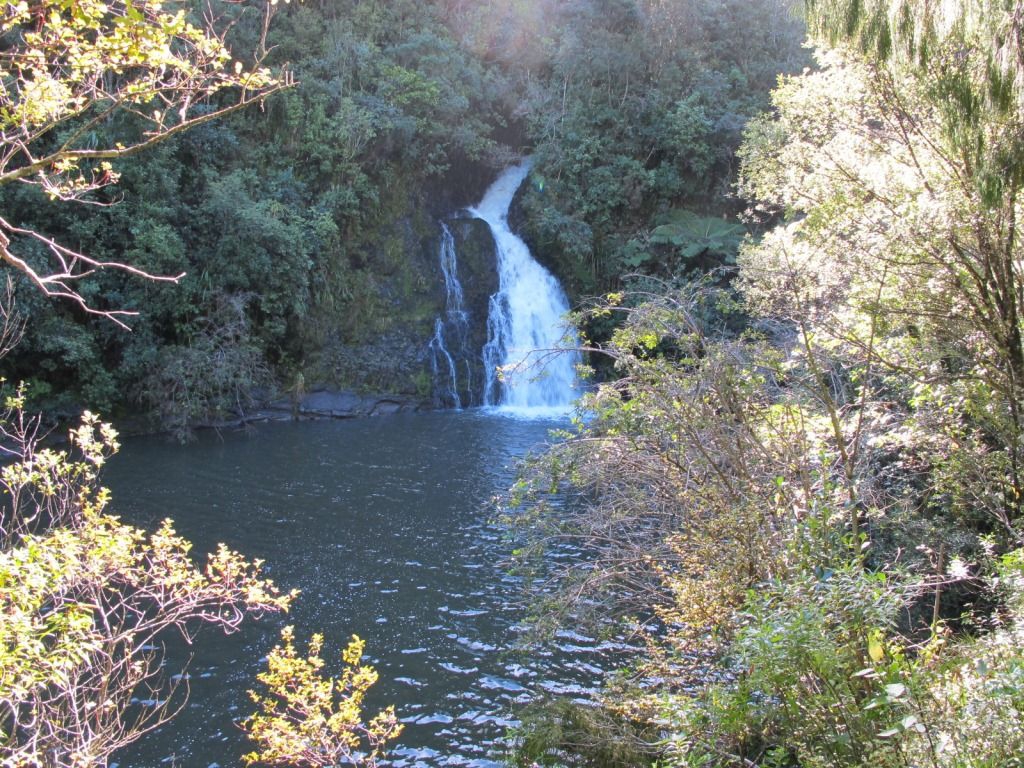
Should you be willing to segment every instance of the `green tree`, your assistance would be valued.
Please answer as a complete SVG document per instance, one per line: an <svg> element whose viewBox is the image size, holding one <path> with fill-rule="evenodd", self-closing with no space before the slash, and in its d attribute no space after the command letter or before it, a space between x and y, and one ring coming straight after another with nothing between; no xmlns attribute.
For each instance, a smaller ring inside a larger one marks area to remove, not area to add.
<svg viewBox="0 0 1024 768"><path fill-rule="evenodd" d="M1015 48L1020 20L1015 4L944 3L939 11L926 3L836 3L812 3L809 9L814 28L840 46L823 60L823 71L788 81L773 97L779 114L753 125L744 152L744 188L749 195L787 212L786 225L774 231L742 260L748 294L763 311L804 323L822 341L859 346L878 364L914 377L921 419L932 420L959 458L966 458L958 448L972 443L964 470L989 478L982 504L966 503L986 510L1003 530L1011 535L1024 503L1024 467L1022 463L1024 372L1021 313L1024 285L1017 228L1023 128ZM768 289L769 282L788 286L786 292Z"/></svg>
<svg viewBox="0 0 1024 768"><path fill-rule="evenodd" d="M258 100L289 85L291 80L275 78L266 68L248 66L233 58L221 34L205 21L197 25L185 3L119 2L43 0L8 4L0 22L4 86L0 94L0 186L21 182L40 188L53 201L80 199L117 181L118 173L110 162L125 157ZM150 279L178 279L173 276L156 276L125 262L101 260L61 244L45 234L0 217L0 258L24 274L46 294L71 299L88 312L102 315L119 323L131 310L94 307L79 288L82 279L99 269L111 268L140 274ZM216 105L213 97L228 90L234 92L227 106Z"/></svg>
<svg viewBox="0 0 1024 768"><path fill-rule="evenodd" d="M679 260L640 259L634 244L675 208L718 214L734 212L728 197L735 174L734 158L746 121L765 107L767 95L779 72L798 70L803 63L799 46L804 29L779 0L748 2L657 2L652 0L596 1L570 4L553 12L550 63L537 82L531 82L518 110L524 114L534 147L536 185L525 192L526 230L536 250L554 262L575 291L583 293L615 287L620 275L638 270L661 275L679 268Z"/></svg>
<svg viewBox="0 0 1024 768"><path fill-rule="evenodd" d="M118 447L116 432L87 412L80 426L70 433L72 452L39 447L39 421L25 416L23 395L7 396L0 424L7 461L0 475L5 500L0 512L0 695L0 761L11 766L61 765L79 767L104 765L112 753L166 722L180 706L180 693L165 673L160 647L170 632L189 638L204 623L233 632L246 615L285 611L295 594L283 594L260 574L260 562L251 563L221 545L202 568L190 558L190 543L177 536L169 519L150 535L105 513L110 494L97 483L98 470ZM144 690L155 703L139 709L133 701Z"/></svg>
<svg viewBox="0 0 1024 768"><path fill-rule="evenodd" d="M748 323L737 334L695 294L668 294L662 286L636 297L616 294L596 314L624 316L602 353L611 357L617 377L587 395L594 416L540 464L539 494L561 487L580 492L571 504L527 507L525 556L567 539L587 555L577 568L540 563L546 600L572 622L594 607L601 618L623 608L653 620L643 661L603 696L606 709L655 724L664 736L665 764L685 766L1015 766L1021 750L1020 552L1021 526L1019 385L1022 279L1018 233L1021 120L1019 97L1020 2L837 2L809 2L811 24L820 45L816 70L782 80L772 96L773 110L749 124L741 152L741 191L753 202L749 214L767 232L740 249L734 305L721 290L713 307L738 306ZM687 220L667 222L648 239L656 246L704 247Z"/></svg>

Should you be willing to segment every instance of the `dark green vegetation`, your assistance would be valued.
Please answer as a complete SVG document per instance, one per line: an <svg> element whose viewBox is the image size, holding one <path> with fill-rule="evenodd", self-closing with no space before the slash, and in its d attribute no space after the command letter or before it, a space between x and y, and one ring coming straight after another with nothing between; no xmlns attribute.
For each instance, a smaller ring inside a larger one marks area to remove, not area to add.
<svg viewBox="0 0 1024 768"><path fill-rule="evenodd" d="M243 15L232 29L241 50L266 49L268 63L292 66L301 85L223 121L199 126L124 167L119 204L80 212L6 185L2 203L11 216L94 256L188 277L175 289L111 274L82 285L90 304L144 310L131 337L18 286L28 337L4 363L52 405L151 409L173 428L247 406L260 392L327 384L428 394L424 348L443 297L436 265L437 219L476 199L495 169L520 150L535 155L535 171L514 213L536 252L579 296L605 294L579 312L606 377L585 400L594 417L536 466L523 486L524 559L544 582L538 613L546 622L604 627L619 618L641 629L648 651L610 687L598 710L559 702L526 722L520 752L527 761L610 766L650 763L755 768L1020 766L1024 757L1024 532L1024 259L1019 239L1024 160L1024 6L1015 0L809 0L805 6L819 53L815 70L782 81L767 101L776 73L802 69L798 27L779 2L536 1L507 3L351 3L278 6L264 42L260 17ZM591 556L581 567L553 570L551 550L564 540ZM94 128L117 135L121 118Z"/></svg>
<svg viewBox="0 0 1024 768"><path fill-rule="evenodd" d="M741 150L740 188L766 232L742 246L731 286L707 279L612 294L587 314L617 327L604 351L618 375L586 398L595 417L536 466L522 486L529 534L522 555L546 581L544 615L600 627L610 617L633 617L648 640L647 653L606 692L601 716L560 706L530 724L521 739L524 758L551 764L802 767L1009 767L1024 762L1024 495L1021 490L1024 268L1019 232L1024 107L1021 3L816 0L806 5L819 52L817 71L784 80L773 94L773 110L749 124ZM562 540L586 547L593 557L582 567L552 572L545 555ZM651 239L685 238L693 219L684 216L653 233ZM575 504L544 505L552 488L577 496Z"/></svg>
<svg viewBox="0 0 1024 768"><path fill-rule="evenodd" d="M194 423L241 411L262 395L327 384L428 394L424 348L444 296L436 264L439 218L478 198L487 181L520 150L539 155L537 190L553 198L548 207L527 201L524 213L548 259L583 289L615 286L623 266L658 270L654 248L669 262L717 264L731 257L738 231L718 221L740 125L765 103L772 74L793 64L799 36L776 2L640 3L599 0L502 5L389 2L270 4L45 0L7 5L0 19L0 259L13 268L13 294L0 302L0 351L7 380L28 382L6 398L0 422L6 504L0 511L0 751L10 765L97 765L175 713L159 645L168 631L190 636L204 622L232 631L246 614L282 610L292 601L259 575L259 566L221 546L200 570L168 521L150 536L103 514L109 495L97 485L97 473L116 446L115 432L86 410L66 453L40 447L41 426L25 408L70 414L88 406L118 417L139 408L182 437ZM329 683L307 685L302 673L300 715L290 728L263 730L261 718L250 720L266 760L316 764L357 753L360 734L375 745L394 729L362 725L358 706L365 684L336 700ZM308 740L290 738L337 709L327 740L300 759ZM480 263L487 251L477 242L463 253ZM176 286L137 275L185 276ZM116 325L135 312L131 335ZM287 675L263 682L291 688ZM317 641L308 668L319 668ZM557 214L554 228L538 212Z"/></svg>
<svg viewBox="0 0 1024 768"><path fill-rule="evenodd" d="M530 244L578 294L589 295L616 285L621 275L640 271L675 277L716 267L736 251L729 219L741 206L732 194L736 168L735 154L746 120L766 108L765 96L781 73L792 73L811 63L799 45L804 31L784 2L664 2L636 3L611 0L591 6L554 4L547 18L562 18L563 35L555 47L546 81L529 87L525 115L537 162L532 184L523 198L523 227Z"/></svg>
<svg viewBox="0 0 1024 768"><path fill-rule="evenodd" d="M764 105L777 73L803 67L800 25L774 0L752 3L741 0L526 2L344 2L277 4L264 41L261 13L231 3L219 6L233 51L266 51L265 65L291 68L298 85L247 109L168 140L154 150L114 164L122 181L92 195L107 208L50 201L38 189L8 184L0 201L6 217L100 260L123 261L163 275L187 274L178 285L150 283L125 274L100 274L82 283L82 292L95 307L139 310L131 333L18 285L18 304L28 321L26 339L3 363L9 380L27 380L35 403L60 414L88 406L112 415L144 411L172 430L245 408L263 394L319 385L430 395L426 346L444 297L437 263L438 219L473 201L514 153L529 152L537 156L535 183L521 205L526 227L541 254L579 293L615 286L622 272L678 273L720 262L734 252L734 230L718 218L736 206L726 201L742 125ZM121 115L91 127L100 145L132 130L131 116ZM687 219L683 207L712 218Z"/></svg>

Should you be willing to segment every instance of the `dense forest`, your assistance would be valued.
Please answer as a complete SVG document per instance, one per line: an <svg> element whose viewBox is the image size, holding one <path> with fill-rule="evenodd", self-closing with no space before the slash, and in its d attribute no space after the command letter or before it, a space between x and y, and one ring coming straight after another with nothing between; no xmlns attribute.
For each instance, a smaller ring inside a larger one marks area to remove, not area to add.
<svg viewBox="0 0 1024 768"><path fill-rule="evenodd" d="M309 386L396 392L430 401L429 341L445 296L436 256L443 223L477 200L500 169L527 154L534 164L511 218L534 252L568 287L593 378L573 429L525 467L504 515L532 596L538 644L550 629L632 634L643 649L592 701L536 701L512 738L512 759L528 765L814 767L1013 767L1024 761L1024 555L1021 528L1024 511L1024 268L1018 231L1024 151L1024 6L1014 0L805 0L367 1L185 4L177 16L155 3L44 2L8 6L1 31L5 90L0 96L0 249L12 275L0 341L9 389L3 426L5 504L0 526L0 756L8 765L97 765L160 721L125 721L134 691L159 676L159 657L136 652L165 632L208 622L232 630L245 615L285 611L293 599L226 547L199 569L169 523L148 535L109 517L98 476L118 437L92 410L188 436L190 428ZM362 698L376 679L354 638L337 683L322 682L321 637L302 656L288 628L260 680L271 690L245 725L257 743L251 764L374 764L401 728L392 709L366 721ZM78 420L70 453L41 447L36 411ZM62 302L45 294L55 255L78 269ZM584 555L573 563L551 555L565 545ZM74 79L101 57L88 89Z"/></svg>
<svg viewBox="0 0 1024 768"><path fill-rule="evenodd" d="M160 425L185 435L188 425L250 407L259 397L293 388L299 375L306 385L430 395L427 345L443 296L437 265L438 222L475 201L500 168L524 152L536 157L535 183L522 203L523 226L540 253L580 296L617 286L619 275L639 269L667 274L718 262L738 239L729 227L713 221L708 249L694 248L689 230L663 245L652 244L651 231L689 210L715 217L737 210L731 187L742 125L764 106L777 74L804 66L801 25L774 2L601 2L507 4L387 2L290 3L273 6L271 17L229 2L215 9L233 50L259 56L273 70L288 68L296 85L228 117L199 126L115 166L120 182L95 192L87 205L69 205L34 186L6 185L2 204L10 219L98 260L126 262L158 275L186 275L176 286L139 280L130 274L98 274L81 287L94 305L139 311L129 333L76 307L47 300L26 283L17 285L17 304L28 321L24 341L2 363L10 381L26 380L35 405L64 416L86 407L108 414L147 413ZM119 115L90 127L95 145L119 140L134 116ZM27 258L46 259L45 243L25 244Z"/></svg>

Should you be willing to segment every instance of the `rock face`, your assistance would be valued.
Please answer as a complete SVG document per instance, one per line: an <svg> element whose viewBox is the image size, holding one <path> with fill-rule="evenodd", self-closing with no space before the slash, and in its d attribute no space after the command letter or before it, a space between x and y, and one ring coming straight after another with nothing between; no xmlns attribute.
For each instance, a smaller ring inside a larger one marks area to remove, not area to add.
<svg viewBox="0 0 1024 768"><path fill-rule="evenodd" d="M490 296L498 292L498 277L494 238L488 225L482 220L463 214L449 221L449 226L454 236L459 263L459 276L463 288L464 302L472 320L471 325L478 333L477 338L481 349L486 341L486 323Z"/></svg>
<svg viewBox="0 0 1024 768"><path fill-rule="evenodd" d="M339 330L326 338L314 364L307 368L306 381L326 389L366 393L395 392L403 396L431 400L437 409L453 405L439 396L433 371L431 345L437 319L446 317L446 287L440 260L442 226L437 220L406 229L395 247L401 247L403 266L397 274L377 278L377 304L363 309L363 317L351 318L354 324L372 315L374 321L360 323L358 334ZM487 224L462 213L446 221L455 243L459 278L463 293L463 308L468 316L463 340L449 339L459 372L459 401L464 406L480 404L483 378L482 348L486 342L489 297L497 291L495 244Z"/></svg>
<svg viewBox="0 0 1024 768"><path fill-rule="evenodd" d="M478 199L494 171L466 168L462 185L451 183L432 200L412 199L398 189L380 204L379 225L347 240L348 266L325 277L343 287L335 292L347 298L332 303L315 305L304 327L306 353L298 368L311 388L362 393L390 392L431 402L438 408L451 407L456 397L442 397L435 370L438 359L431 345L439 318L446 323L446 285L440 257L444 225L454 240L466 322L457 344L445 345L457 347L457 400L463 406L480 405L484 378L482 352L486 342L489 299L499 289L494 239L487 224L454 207L437 212L444 205L465 205L468 196Z"/></svg>
<svg viewBox="0 0 1024 768"><path fill-rule="evenodd" d="M198 423L191 425L193 429L237 429L260 423L296 420L325 419L347 419L384 416L432 409L431 402L413 396L384 394L372 395L340 390L325 390L319 389L302 396L297 402L291 398L281 398L264 404L259 408L219 420ZM153 431L143 425L133 429L129 425L128 434L148 434Z"/></svg>
<svg viewBox="0 0 1024 768"><path fill-rule="evenodd" d="M418 398L400 395L367 395L349 391L316 390L301 397L297 403L287 398L274 401L236 421L223 423L215 426L236 426L246 423L295 419L337 418L344 419L380 416L424 410L429 410L430 404Z"/></svg>
<svg viewBox="0 0 1024 768"><path fill-rule="evenodd" d="M408 317L406 326L397 321L392 327L382 329L378 336L361 341L341 342L334 340L327 343L321 353L321 364L324 369L306 377L313 385L334 390L367 393L392 392L407 396L429 398L430 382L426 353L432 326L431 322L420 322Z"/></svg>

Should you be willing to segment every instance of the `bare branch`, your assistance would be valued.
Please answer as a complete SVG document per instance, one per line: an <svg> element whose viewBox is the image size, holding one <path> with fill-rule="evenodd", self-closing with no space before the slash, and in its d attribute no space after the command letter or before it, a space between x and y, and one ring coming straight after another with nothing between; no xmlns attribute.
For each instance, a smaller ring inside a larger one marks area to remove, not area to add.
<svg viewBox="0 0 1024 768"><path fill-rule="evenodd" d="M88 194L116 183L119 177L109 161L124 159L186 131L233 113L295 84L290 71L275 76L261 66L265 50L257 51L255 66L247 68L233 58L225 43L226 30L207 12L200 28L155 0L115 0L105 3L86 1L72 9L57 0L38 0L31 4L7 5L0 15L0 33L10 42L0 53L4 77L0 93L0 184L19 182L37 186L52 199L85 201ZM23 274L48 296L70 300L86 312L127 328L124 318L137 314L132 309L99 309L86 300L77 282L99 270L121 271L146 280L177 282L183 275L159 276L125 263L95 260L58 243L52 238L0 218L0 259ZM136 118L139 133L98 147L90 143L96 130L119 114ZM16 251L18 238L42 243L54 261L52 270L34 263ZM227 104L219 105L213 100L234 92Z"/></svg>

